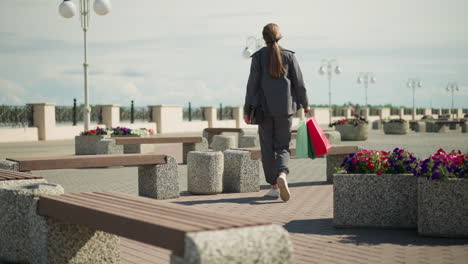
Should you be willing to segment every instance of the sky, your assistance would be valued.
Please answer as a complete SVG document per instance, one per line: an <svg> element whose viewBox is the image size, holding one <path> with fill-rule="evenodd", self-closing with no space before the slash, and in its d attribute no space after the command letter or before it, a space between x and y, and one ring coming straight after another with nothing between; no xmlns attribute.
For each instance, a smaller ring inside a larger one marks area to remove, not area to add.
<svg viewBox="0 0 468 264"><path fill-rule="evenodd" d="M424 86L416 89L416 107L451 107L451 94L445 91L448 82L457 82L460 89L454 96L455 107L468 107L468 0L337 0L319 1L311 0L271 1L179 0L171 1L149 0L111 0L112 8L109 14L101 17L92 11L88 39L90 104L114 104L129 106L132 99L137 106L165 104L186 105L191 102L193 106L242 105L251 62L241 56L248 36L260 37L263 26L272 22L279 25L283 36L280 45L295 52L301 66L311 104L328 104L328 79L317 73L323 59L336 59L343 73L333 76L331 90L332 104L355 103L364 104L365 88L355 82L360 72L373 72L377 82L368 87L368 104L389 104L412 107L412 90L406 86L408 78L419 78ZM78 15L68 20L57 13L61 0L0 0L0 104L15 105L36 102L48 102L60 105L71 105L74 98L83 103L83 33ZM71 0L78 6L79 0Z"/></svg>

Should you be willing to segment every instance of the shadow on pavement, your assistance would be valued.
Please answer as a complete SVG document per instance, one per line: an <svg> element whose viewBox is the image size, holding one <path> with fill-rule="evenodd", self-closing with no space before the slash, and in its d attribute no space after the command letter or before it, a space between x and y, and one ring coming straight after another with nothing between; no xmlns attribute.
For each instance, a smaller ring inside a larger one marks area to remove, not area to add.
<svg viewBox="0 0 468 264"><path fill-rule="evenodd" d="M288 185L288 186L293 188L296 187L314 186L321 185L332 185L332 183L329 183L325 181L315 181L311 182L297 182L293 183L289 182ZM270 188L270 185L261 185L260 188L261 190L265 190Z"/></svg>
<svg viewBox="0 0 468 264"><path fill-rule="evenodd" d="M179 204L186 205L208 204L223 203L235 203L242 204L261 205L275 203L284 203L281 200L274 198L259 196L261 197L251 197L231 198L227 198L212 200L201 200L174 202ZM194 195L188 192L184 192L180 194L182 195L180 196L191 196Z"/></svg>
<svg viewBox="0 0 468 264"><path fill-rule="evenodd" d="M337 229L332 226L332 218L326 218L324 219L295 220L288 223L283 226L289 233L313 234L327 236L339 236L338 241L340 243L345 243L373 245L386 244L425 246L439 246L462 245L468 245L468 239L461 239L441 238L427 237L419 236L416 230L406 229L362 229L353 228L351 229Z"/></svg>

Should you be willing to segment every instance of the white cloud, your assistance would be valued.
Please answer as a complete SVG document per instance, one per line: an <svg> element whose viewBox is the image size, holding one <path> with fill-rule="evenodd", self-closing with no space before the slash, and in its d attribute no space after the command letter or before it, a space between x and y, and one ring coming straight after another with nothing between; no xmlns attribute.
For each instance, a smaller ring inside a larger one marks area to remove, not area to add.
<svg viewBox="0 0 468 264"><path fill-rule="evenodd" d="M25 89L19 84L13 81L0 78L0 104L13 105L25 104L24 96L27 94L26 93Z"/></svg>

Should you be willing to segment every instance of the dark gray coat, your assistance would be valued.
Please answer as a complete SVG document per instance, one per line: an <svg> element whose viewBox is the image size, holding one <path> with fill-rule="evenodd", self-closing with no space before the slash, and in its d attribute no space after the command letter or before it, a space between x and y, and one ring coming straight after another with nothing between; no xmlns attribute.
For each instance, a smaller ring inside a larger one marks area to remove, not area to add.
<svg viewBox="0 0 468 264"><path fill-rule="evenodd" d="M266 114L273 116L283 116L295 114L299 108L308 107L308 100L302 74L297 60L294 54L294 52L281 48L281 54L286 73L278 79L271 77L268 71L267 66L269 62L270 47L264 47L252 55L250 75L248 81L244 107L244 113L249 114L251 105L255 105L255 98L261 88L264 96L262 106Z"/></svg>

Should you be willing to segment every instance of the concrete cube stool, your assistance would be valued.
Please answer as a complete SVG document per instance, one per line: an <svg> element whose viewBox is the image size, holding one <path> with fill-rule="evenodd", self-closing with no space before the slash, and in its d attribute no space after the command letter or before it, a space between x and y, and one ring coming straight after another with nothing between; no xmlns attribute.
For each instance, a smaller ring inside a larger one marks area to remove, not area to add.
<svg viewBox="0 0 468 264"><path fill-rule="evenodd" d="M211 144L211 148L216 151L224 151L231 148L235 148L236 147L235 143L236 141L235 136L230 136L217 135L213 136L213 141Z"/></svg>
<svg viewBox="0 0 468 264"><path fill-rule="evenodd" d="M19 171L19 164L16 162L11 161L2 159L0 159L0 169L11 170L15 171Z"/></svg>
<svg viewBox="0 0 468 264"><path fill-rule="evenodd" d="M422 121L419 121L415 123L414 127L414 131L417 132L427 132L426 127L426 122Z"/></svg>
<svg viewBox="0 0 468 264"><path fill-rule="evenodd" d="M219 151L193 151L188 153L187 168L187 177L188 191L195 194L214 194L221 193L223 189L224 154Z"/></svg>
<svg viewBox="0 0 468 264"><path fill-rule="evenodd" d="M96 154L123 154L124 152L124 146L122 145L117 145L114 139L103 139L99 141L96 146Z"/></svg>
<svg viewBox="0 0 468 264"><path fill-rule="evenodd" d="M241 148L247 148L260 147L259 140L257 136L240 136L239 138L239 142L238 147Z"/></svg>
<svg viewBox="0 0 468 264"><path fill-rule="evenodd" d="M188 152L193 151L206 151L209 149L208 145L208 141L206 138L202 138L202 142L200 143L183 143L183 163L186 164L187 162L187 158Z"/></svg>
<svg viewBox="0 0 468 264"><path fill-rule="evenodd" d="M341 141L341 135L338 131L332 130L326 130L324 132L330 144L339 144Z"/></svg>
<svg viewBox="0 0 468 264"><path fill-rule="evenodd" d="M5 260L10 262L33 263L48 263L47 254L47 243L43 243L47 238L48 233L46 220L36 214L37 201L40 195L59 195L64 193L63 188L59 185L42 183L31 184L11 186L0 189L0 256Z"/></svg>
<svg viewBox="0 0 468 264"><path fill-rule="evenodd" d="M258 192L260 189L259 164L259 160L251 160L251 154L249 151L231 150L226 150L224 153L224 163L223 186L223 192L233 192L237 193L250 192Z"/></svg>
<svg viewBox="0 0 468 264"><path fill-rule="evenodd" d="M178 177L178 166L177 162L174 158L170 156L166 156L166 164L150 165L142 165L138 167L138 176L139 196L142 196L157 199L167 199L178 198L180 195Z"/></svg>
<svg viewBox="0 0 468 264"><path fill-rule="evenodd" d="M467 133L468 129L468 123L466 122L464 123L462 123L461 126L461 132L463 133Z"/></svg>

